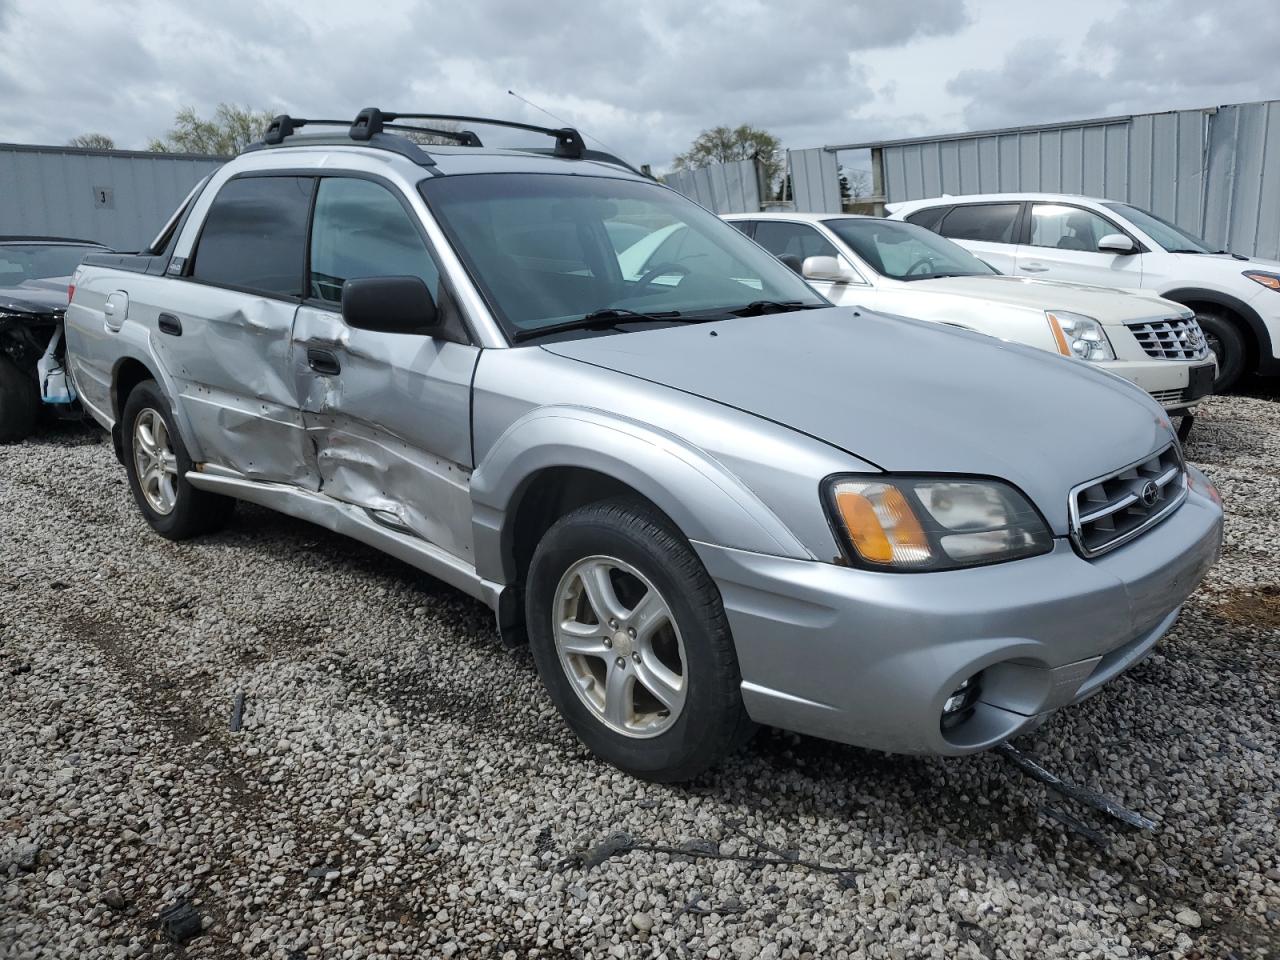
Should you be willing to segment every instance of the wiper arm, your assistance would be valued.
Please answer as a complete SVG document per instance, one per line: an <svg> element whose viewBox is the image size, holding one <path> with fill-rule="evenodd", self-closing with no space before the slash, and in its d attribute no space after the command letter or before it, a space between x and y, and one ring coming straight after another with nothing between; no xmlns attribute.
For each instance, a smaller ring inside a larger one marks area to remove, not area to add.
<svg viewBox="0 0 1280 960"><path fill-rule="evenodd" d="M623 308L609 307L593 311L579 318L542 327L519 330L510 335L512 340L518 342L566 331L616 326L620 322L628 320L641 320L656 321L675 320L681 317L679 311L644 313Z"/></svg>
<svg viewBox="0 0 1280 960"><path fill-rule="evenodd" d="M757 300L740 307L731 307L722 312L740 317L758 316L766 314L781 313L820 307L824 304L808 304L802 301L787 301Z"/></svg>

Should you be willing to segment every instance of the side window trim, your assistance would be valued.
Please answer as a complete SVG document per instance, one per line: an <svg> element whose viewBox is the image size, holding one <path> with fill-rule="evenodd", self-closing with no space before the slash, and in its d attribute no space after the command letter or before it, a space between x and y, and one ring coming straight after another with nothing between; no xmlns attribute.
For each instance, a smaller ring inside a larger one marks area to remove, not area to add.
<svg viewBox="0 0 1280 960"><path fill-rule="evenodd" d="M253 295L282 302L300 304L304 299L299 295L290 295L235 285L204 280L194 276L193 272L210 214L219 194L232 182L245 179L262 179L276 177L286 177L296 179L310 179L312 183L304 244L304 272L306 268L306 249L309 245L310 225L318 179L313 170L272 170L268 171L248 171L231 176L219 186L204 214L190 251L179 272L167 274L170 279L178 279L208 287Z"/></svg>

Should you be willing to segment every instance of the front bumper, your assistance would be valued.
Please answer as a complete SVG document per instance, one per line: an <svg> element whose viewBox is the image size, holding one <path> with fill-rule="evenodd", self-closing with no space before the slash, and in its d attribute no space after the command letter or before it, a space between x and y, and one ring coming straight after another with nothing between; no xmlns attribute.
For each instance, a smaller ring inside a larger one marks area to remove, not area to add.
<svg viewBox="0 0 1280 960"><path fill-rule="evenodd" d="M888 752L957 755L983 750L1038 725L1056 709L1084 698L1144 657L1175 620L1180 607L1218 557L1222 532L1222 507L1195 488L1175 514L1133 542L1091 562L1080 558L1063 538L1049 555L957 572L894 574L756 554L699 543L693 545L719 587L732 629L743 680L742 696L749 715L759 723ZM982 671L981 697L966 720L942 730L943 704L963 681Z"/></svg>
<svg viewBox="0 0 1280 960"><path fill-rule="evenodd" d="M1152 395L1169 414L1176 415L1191 413L1210 392L1216 373L1216 362L1211 358L1207 360L1191 361L1148 359L1125 359L1097 362L1095 366L1128 380Z"/></svg>

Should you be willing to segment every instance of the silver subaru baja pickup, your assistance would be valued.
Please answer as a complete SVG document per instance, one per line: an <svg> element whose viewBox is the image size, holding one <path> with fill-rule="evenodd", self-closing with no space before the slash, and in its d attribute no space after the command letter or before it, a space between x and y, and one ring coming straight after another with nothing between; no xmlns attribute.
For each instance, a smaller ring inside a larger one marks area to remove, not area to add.
<svg viewBox="0 0 1280 960"><path fill-rule="evenodd" d="M145 254L90 256L78 271L65 325L71 374L82 402L112 435L140 511L160 535L182 539L217 527L241 499L314 522L381 549L489 604L506 642L529 641L547 691L569 726L597 754L638 777L679 781L710 767L761 723L885 751L958 755L993 747L1090 695L1150 652L1219 553L1223 513L1215 487L1185 460L1164 411L1137 387L1059 356L945 326L834 307L738 230L611 156L586 149L576 131L515 126L555 146L491 148L472 131L434 130L458 145L424 147L399 134L433 120L490 125L509 137L509 123L365 110L350 125L279 117L264 139L202 183ZM641 259L627 253L660 229L670 236Z"/></svg>

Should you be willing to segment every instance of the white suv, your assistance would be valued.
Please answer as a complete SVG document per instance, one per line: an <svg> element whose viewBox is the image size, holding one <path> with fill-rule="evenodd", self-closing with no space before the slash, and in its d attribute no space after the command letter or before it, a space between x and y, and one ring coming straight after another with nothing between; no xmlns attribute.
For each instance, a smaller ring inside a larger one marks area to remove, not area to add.
<svg viewBox="0 0 1280 960"><path fill-rule="evenodd" d="M810 284L835 304L953 325L1072 357L1127 379L1151 393L1170 415L1189 417L1215 380L1215 364L1190 309L1143 291L1124 292L1086 285L1001 276L969 251L919 226L866 216L790 213L725 215L726 219L803 274ZM1191 419L1184 419L1183 430L1190 430Z"/></svg>
<svg viewBox="0 0 1280 960"><path fill-rule="evenodd" d="M1018 193L945 197L890 204L891 218L918 224L962 244L1003 273L1124 288L1143 288L1192 308L1217 359L1219 372L1214 390L1229 389L1244 373L1280 374L1280 264L1213 249L1201 239L1147 211L1125 203L1059 194Z"/></svg>

